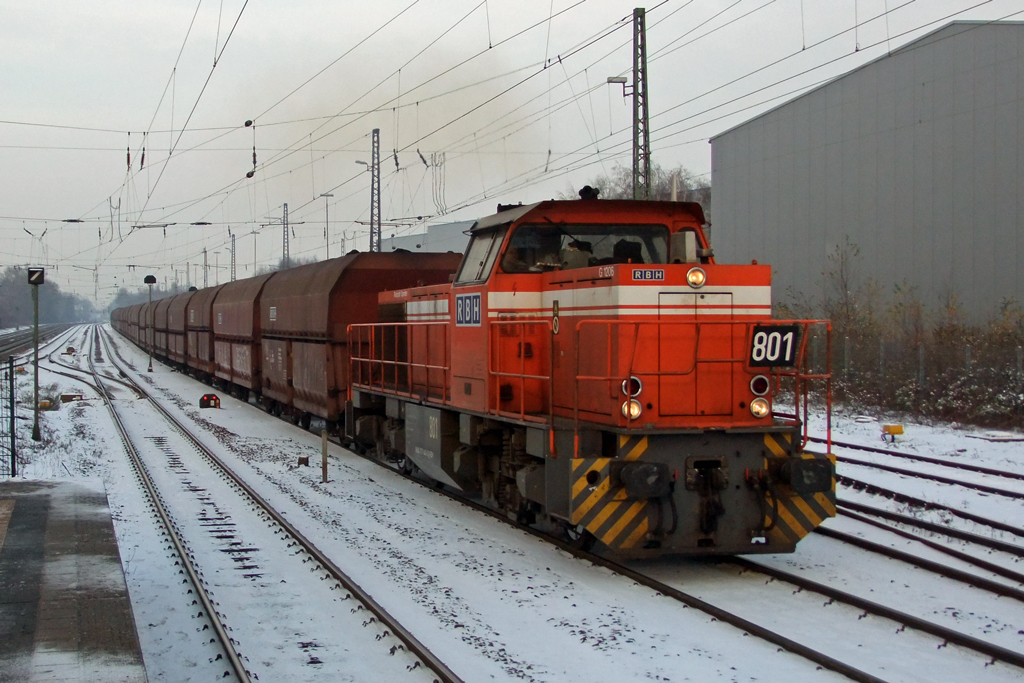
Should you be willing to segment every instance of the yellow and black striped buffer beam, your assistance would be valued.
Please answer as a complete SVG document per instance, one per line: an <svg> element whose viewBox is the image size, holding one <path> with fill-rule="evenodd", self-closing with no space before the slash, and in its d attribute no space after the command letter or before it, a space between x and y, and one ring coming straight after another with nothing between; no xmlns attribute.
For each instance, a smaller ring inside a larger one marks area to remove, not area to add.
<svg viewBox="0 0 1024 683"><path fill-rule="evenodd" d="M769 535L773 542L785 544L794 544L812 531L828 517L834 517L836 513L835 500L835 491L836 483L834 475L831 482L831 490L812 494L800 495L793 492L788 486L781 485L776 488L777 498L770 493L765 493L768 510L764 525L770 529ZM764 441L769 457L781 459L799 458L812 459L827 457L835 467L835 455L822 456L803 452L792 453L792 433L765 434Z"/></svg>
<svg viewBox="0 0 1024 683"><path fill-rule="evenodd" d="M649 505L646 500L628 500L622 487L613 487L610 475L611 458L577 459L572 461L572 522L583 527L610 548L617 549L631 548L643 541L650 528ZM631 436L621 435L618 440L620 457L615 460L628 462L638 460L647 449L649 439L645 436Z"/></svg>

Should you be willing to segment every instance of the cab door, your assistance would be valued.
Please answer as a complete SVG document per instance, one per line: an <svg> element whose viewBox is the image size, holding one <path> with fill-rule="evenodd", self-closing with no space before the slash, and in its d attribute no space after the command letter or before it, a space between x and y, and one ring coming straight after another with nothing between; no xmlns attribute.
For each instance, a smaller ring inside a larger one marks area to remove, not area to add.
<svg viewBox="0 0 1024 683"><path fill-rule="evenodd" d="M457 407L482 412L487 410L489 392L494 389L490 386L488 367L489 331L487 292L487 285L508 227L502 226L474 232L451 292L449 303L451 338L450 358L451 378L451 403Z"/></svg>

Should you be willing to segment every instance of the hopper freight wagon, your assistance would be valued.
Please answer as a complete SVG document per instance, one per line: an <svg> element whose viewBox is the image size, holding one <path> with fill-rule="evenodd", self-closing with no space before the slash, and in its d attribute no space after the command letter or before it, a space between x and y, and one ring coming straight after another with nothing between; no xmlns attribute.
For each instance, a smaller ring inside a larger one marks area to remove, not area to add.
<svg viewBox="0 0 1024 683"><path fill-rule="evenodd" d="M349 365L347 327L352 324L377 321L377 297L381 291L449 281L462 260L459 254L414 254L402 251L384 254L353 252L339 258L184 293L111 312L112 326L156 358L245 399L251 396L270 412L308 427L314 418L337 433L347 394Z"/></svg>

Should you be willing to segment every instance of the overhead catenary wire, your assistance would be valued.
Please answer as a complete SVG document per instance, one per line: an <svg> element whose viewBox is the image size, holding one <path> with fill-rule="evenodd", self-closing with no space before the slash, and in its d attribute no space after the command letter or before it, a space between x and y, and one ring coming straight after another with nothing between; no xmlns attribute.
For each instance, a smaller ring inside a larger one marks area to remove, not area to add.
<svg viewBox="0 0 1024 683"><path fill-rule="evenodd" d="M673 135L678 135L686 130L691 130L691 123L697 125L695 119L700 118L701 112L706 112L708 108L702 108L700 112L681 117L677 116L673 117L671 121L663 122L651 131L657 134L665 137L655 138L664 140L669 138L666 136ZM730 115L735 115L736 112L741 112L752 108L756 108L757 104L745 104L750 99L755 98L758 91L754 91L741 97L734 98L724 103L719 103L714 105L715 111L720 112L729 108L730 112L724 112L721 117L716 117L707 121L700 122L705 125L710 121L716 120L720 120ZM559 173L566 168L566 163L570 163L566 154L581 153L574 150L567 152L563 151L563 159L565 163L556 164L552 162L550 170L551 174ZM571 105L579 106L577 99L580 96L590 96L593 90L589 89L578 93L574 92L572 97L566 99ZM885 43L890 41L894 38L898 38L913 31L920 30L920 27L914 27L914 28L894 36L888 30ZM773 85L777 85L793 79L806 76L810 71L801 71L800 73L785 79L778 80ZM886 12L878 16L884 16L888 22L889 13L894 12L904 5L890 9L886 2ZM988 3L978 3L956 13L957 14L967 11ZM450 208L455 211L462 202L454 202ZM922 27L938 21L942 21L950 16L955 16L955 14L942 18L926 24L922 24ZM411 102L401 102L396 106L413 106ZM866 46L861 46L861 51L865 50L880 43L873 43L872 45ZM269 177L279 177L288 173L288 171L284 171ZM183 206L192 203L192 199L187 202L180 202L178 206ZM577 160L574 162L578 168L581 163L587 163ZM872 19L867 19L858 23L864 25ZM594 142L592 135L588 144L592 146ZM805 86L800 86L801 88L808 87L812 87L816 84L812 84ZM407 91L401 95L404 100L408 92ZM800 88L788 91L789 92L798 92ZM745 106L736 108L736 104L742 104ZM145 166L151 166L148 158ZM483 143L483 138L478 135L478 139ZM854 31L856 27L852 27L847 31ZM680 126L684 126L684 130L677 130ZM611 148L611 153L615 153L615 148ZM535 178L542 178L543 176L534 175ZM179 142L182 140L180 133L178 137ZM212 196L216 199L216 195L212 194L206 197ZM670 114L663 118L669 118ZM123 129L119 133L124 134ZM602 140L608 140L608 138L602 138ZM153 163L158 163L155 159ZM755 8L754 11L761 8ZM677 48L682 46L673 46ZM822 81L816 81L817 84ZM104 198L104 203L106 202L106 198ZM220 205L223 205L223 199L222 201ZM660 111L657 115L661 115ZM104 217L104 221L108 220ZM449 156L449 161L452 159ZM265 185L264 190L267 190Z"/></svg>

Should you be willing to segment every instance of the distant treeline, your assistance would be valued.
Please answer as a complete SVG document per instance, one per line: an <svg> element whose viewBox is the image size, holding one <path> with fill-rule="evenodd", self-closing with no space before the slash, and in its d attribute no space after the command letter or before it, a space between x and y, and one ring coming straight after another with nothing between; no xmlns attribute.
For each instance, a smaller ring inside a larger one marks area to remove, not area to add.
<svg viewBox="0 0 1024 683"><path fill-rule="evenodd" d="M15 266L5 268L0 275L0 329L27 325L31 325L33 321L32 286L27 283L27 269ZM40 286L39 307L40 323L67 323L91 321L97 319L97 313L92 302L80 296L63 292L57 284L50 280Z"/></svg>
<svg viewBox="0 0 1024 683"><path fill-rule="evenodd" d="M130 290L121 286L110 304L105 308L104 317L109 318L110 311L119 308L149 302L149 291L147 285L141 285L138 289ZM317 262L315 257L296 257L291 259L287 267L283 259L274 264L262 266L257 270L257 275L261 275L307 264ZM188 291L189 285L172 283L167 286L153 285L152 300L157 301L163 298L177 295ZM208 278L208 287L216 286L213 278ZM201 282L192 287L201 288ZM219 284L226 284L223 280Z"/></svg>
<svg viewBox="0 0 1024 683"><path fill-rule="evenodd" d="M123 287L119 288L112 302L106 307L105 314L109 318L109 312L115 309L142 303L146 303L149 299L149 293L148 286L144 285L134 290L130 290ZM172 284L166 288L157 285L153 285L152 300L157 301L163 298L176 295L187 291L187 287Z"/></svg>

